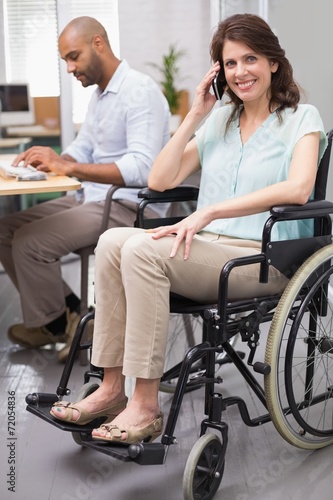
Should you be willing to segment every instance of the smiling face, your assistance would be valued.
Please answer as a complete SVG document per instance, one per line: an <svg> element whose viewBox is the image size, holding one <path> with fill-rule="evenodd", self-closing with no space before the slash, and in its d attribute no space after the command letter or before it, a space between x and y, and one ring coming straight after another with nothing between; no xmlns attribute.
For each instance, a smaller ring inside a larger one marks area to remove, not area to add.
<svg viewBox="0 0 333 500"><path fill-rule="evenodd" d="M278 63L271 61L264 56L256 53L248 46L238 42L226 40L223 47L222 56L224 72L229 88L245 103L251 103L268 102L270 98L271 75L277 71L278 67Z"/></svg>

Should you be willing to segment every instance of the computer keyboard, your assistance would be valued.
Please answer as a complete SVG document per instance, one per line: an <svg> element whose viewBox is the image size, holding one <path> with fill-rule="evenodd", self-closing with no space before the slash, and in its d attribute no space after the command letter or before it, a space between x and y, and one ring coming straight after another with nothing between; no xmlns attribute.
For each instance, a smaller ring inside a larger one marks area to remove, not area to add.
<svg viewBox="0 0 333 500"><path fill-rule="evenodd" d="M12 165L10 160L0 160L0 175L3 177L8 178L12 177L13 178L28 174L32 172L36 172L36 170L33 166L29 165L26 167L20 166L16 167Z"/></svg>

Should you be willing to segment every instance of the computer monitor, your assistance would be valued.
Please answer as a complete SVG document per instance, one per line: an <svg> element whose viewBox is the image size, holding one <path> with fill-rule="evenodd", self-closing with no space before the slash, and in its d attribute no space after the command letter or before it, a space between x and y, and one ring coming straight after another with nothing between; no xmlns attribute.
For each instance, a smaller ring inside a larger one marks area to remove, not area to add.
<svg viewBox="0 0 333 500"><path fill-rule="evenodd" d="M35 118L33 100L30 94L28 84L15 84L9 83L1 84L0 82L0 128L4 128L9 126L30 125L35 124Z"/></svg>

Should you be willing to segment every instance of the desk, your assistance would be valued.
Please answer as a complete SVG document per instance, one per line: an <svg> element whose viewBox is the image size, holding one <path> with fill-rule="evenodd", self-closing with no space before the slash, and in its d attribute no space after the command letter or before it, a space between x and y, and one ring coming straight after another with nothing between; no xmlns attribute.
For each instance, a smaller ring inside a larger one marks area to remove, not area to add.
<svg viewBox="0 0 333 500"><path fill-rule="evenodd" d="M20 138L0 138L0 150L3 149L5 154L6 153L19 153L23 151L29 147L32 143L32 138L28 137L22 137Z"/></svg>
<svg viewBox="0 0 333 500"><path fill-rule="evenodd" d="M32 125L30 126L19 126L7 127L6 132L8 137L21 137L30 136L34 138L45 137L60 137L60 128L48 128L41 125Z"/></svg>
<svg viewBox="0 0 333 500"><path fill-rule="evenodd" d="M65 176L58 176L53 174L49 174L47 180L37 181L18 181L15 179L7 179L0 176L0 195L22 195L36 193L46 193L67 191L80 189L81 183L73 178ZM16 155L0 155L0 159L9 160L14 159Z"/></svg>
<svg viewBox="0 0 333 500"><path fill-rule="evenodd" d="M48 146L53 147L60 147L60 129L56 128L54 129L45 127L41 125L33 125L29 126L25 126L7 127L6 132L6 136L9 138L14 138L31 137L32 141L32 145Z"/></svg>

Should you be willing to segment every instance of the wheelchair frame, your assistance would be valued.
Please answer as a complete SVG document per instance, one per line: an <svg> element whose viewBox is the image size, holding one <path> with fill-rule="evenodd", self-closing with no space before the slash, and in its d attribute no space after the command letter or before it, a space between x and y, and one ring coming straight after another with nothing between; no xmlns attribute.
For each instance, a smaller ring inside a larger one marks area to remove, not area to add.
<svg viewBox="0 0 333 500"><path fill-rule="evenodd" d="M76 443L124 461L133 461L142 465L164 464L169 446L177 443L175 430L184 394L192 387L205 386L204 419L201 423L200 437L190 452L185 468L183 484L183 495L186 500L213 499L222 479L228 440L228 426L221 416L229 406L236 405L245 424L252 427L272 421L283 438L293 445L305 449L316 449L333 444L333 310L329 309L329 280L333 270L332 220L333 204L324 199L333 132L328 134L329 144L320 166L315 189L315 199L302 206L273 207L263 230L262 249L260 254L229 261L221 270L218 303L214 305L199 304L171 294L170 311L181 314L199 314L204 322L202 342L189 349L182 363L173 370L171 376L178 379L166 425L160 443L139 443L123 447L93 441L90 436L91 430L102 423L103 419L97 419L85 427L56 420L49 413L52 404L70 393L67 385L78 351L90 348L90 343L81 343L86 324L95 316L93 310L80 319L56 394L33 393L26 396L28 411L63 430L71 432ZM281 295L228 302L228 278L236 266L260 264L260 282L267 282L268 268L272 264L291 279ZM251 418L245 401L237 396L224 397L215 389L222 381L215 371L216 356L224 352L235 366L267 411L258 417ZM149 227L161 224L160 220L145 220L143 215L145 207L154 203L196 199L197 189L190 187L182 187L162 194L145 189L139 194L143 199L138 209L138 227ZM315 235L311 239L280 242L271 241L272 227L279 221L315 219ZM85 382L78 400L94 391L97 386L89 382L91 377L103 378L103 371L91 366L85 374ZM254 361L261 333L260 324L271 323L267 339L265 360ZM230 341L238 332L250 350L245 362ZM193 377L192 368L199 361L204 370ZM253 374L252 370L264 377L264 387ZM295 355L299 349L302 357Z"/></svg>

